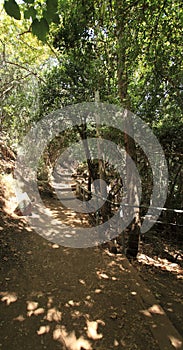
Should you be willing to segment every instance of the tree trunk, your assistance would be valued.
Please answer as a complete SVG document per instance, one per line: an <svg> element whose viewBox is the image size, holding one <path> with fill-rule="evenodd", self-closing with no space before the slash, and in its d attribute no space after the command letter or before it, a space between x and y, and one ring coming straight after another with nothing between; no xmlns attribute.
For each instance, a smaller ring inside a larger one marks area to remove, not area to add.
<svg viewBox="0 0 183 350"><path fill-rule="evenodd" d="M129 227L130 231L129 232L128 242L126 251L126 255L129 259L133 258L137 258L136 257L138 253L139 242L140 232L140 225L139 204L139 200L135 184L136 182L135 175L134 173L128 158L126 160L126 174L127 178L128 194L128 204L133 206L134 205L136 207L131 207L129 211L130 215L133 219ZM124 135L125 145L125 149L127 153L136 164L137 157L136 154L136 146L134 141L126 132Z"/></svg>
<svg viewBox="0 0 183 350"><path fill-rule="evenodd" d="M107 199L107 186L105 182L106 178L105 173L105 160L102 153L100 145L101 138L100 133L100 117L97 113L96 118L96 135L97 139L98 157L98 166L100 185L100 191L99 195L103 198ZM103 223L104 222L108 220L108 202L105 201L105 202L101 208L100 210L102 219ZM100 97L99 92L97 89L95 92L95 103L99 103L100 101Z"/></svg>
<svg viewBox="0 0 183 350"><path fill-rule="evenodd" d="M123 108L130 110L130 101L128 93L128 70L127 49L125 40L124 35L125 29L125 20L124 16L121 12L121 8L120 1L116 1L116 16L117 20L118 50L118 83L119 95L121 103ZM133 126L129 125L128 117L123 121L125 129L124 136L125 149L128 156L126 157L126 174L128 190L128 204L133 206L139 205L139 201L137 197L137 192L135 188L135 175L131 168L131 162L129 162L129 157L136 163L137 159L136 148L135 142L133 138L129 136L128 131L130 127L131 133L133 130ZM129 234L127 246L126 251L126 256L130 259L136 258L138 252L140 232L140 226L139 207L130 207L130 216L133 218L131 223L128 228L129 228Z"/></svg>
<svg viewBox="0 0 183 350"><path fill-rule="evenodd" d="M95 178L95 173L93 168L93 164L91 158L90 150L88 145L87 136L87 126L88 125L84 124L80 126L82 127L77 127L77 130L80 136L82 141L86 141L84 143L84 148L87 161L89 175L88 184L88 191L92 192L91 191L91 187L92 179L94 182Z"/></svg>

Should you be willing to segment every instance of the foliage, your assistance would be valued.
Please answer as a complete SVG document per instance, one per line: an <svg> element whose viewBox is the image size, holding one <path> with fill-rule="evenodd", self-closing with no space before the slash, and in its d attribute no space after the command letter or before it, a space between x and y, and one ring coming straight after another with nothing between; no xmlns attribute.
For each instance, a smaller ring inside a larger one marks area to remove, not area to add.
<svg viewBox="0 0 183 350"><path fill-rule="evenodd" d="M0 42L1 50L0 63L1 85L0 89L1 103L0 117L1 123L1 130L7 131L7 135L11 139L11 143L16 143L25 133L31 121L39 111L38 81L41 79L40 66L47 60L50 55L50 49L42 44L27 31L27 24L23 21L18 22L6 15L1 8L0 23Z"/></svg>
<svg viewBox="0 0 183 350"><path fill-rule="evenodd" d="M44 1L30 0L23 0L23 4L19 4L14 0L4 0L4 8L7 14L17 20L21 20L23 14L24 19L29 20L30 25L29 30L39 39L44 42L49 31L50 25L52 23L58 24L60 21L58 14L58 0L48 0Z"/></svg>
<svg viewBox="0 0 183 350"><path fill-rule="evenodd" d="M49 59L49 63L39 81L40 108L39 113L39 118L53 110L69 104L86 101L94 101L97 92L99 92L100 100L123 105L145 120L153 129L160 141L166 154L170 172L169 205L181 205L180 195L181 189L181 172L175 162L181 162L182 156L176 155L182 152L182 140L180 133L183 123L182 116L183 106L182 102L183 92L182 33L183 12L181 0L139 1L130 0L123 2L116 0L99 2L98 0L86 1L79 0L76 2L72 0L47 1L27 0L18 5L14 0L5 0L5 11L17 21L23 13L24 19L19 28L32 33L43 42L49 41L56 51L56 59ZM137 159L138 166L141 171L143 184L146 190L145 197L149 201L152 189L152 173L147 160L139 149L137 153L133 143L132 159ZM17 101L20 107L22 96L24 99L24 84L21 84L14 95L7 92L6 99L5 113L11 116L11 120L15 121L14 115ZM30 50L27 62L25 54L21 59L21 44L16 50L14 46L12 51L19 53L18 60L25 63L27 68L34 67L36 74L41 69L40 64L34 65L30 58L34 56L34 50ZM10 82L14 74L13 69L8 73L4 71L4 91L6 91L6 81ZM30 113L27 117L27 121L38 119L38 113L34 114L30 109L31 99L26 104ZM57 144L53 143L50 148L53 152L63 145L63 142ZM110 137L111 130L102 128L101 135ZM16 69L18 81L24 80L21 69ZM76 137L76 130L69 137ZM132 142L127 136L126 144ZM116 131L112 130L113 137ZM88 127L88 136L90 131Z"/></svg>

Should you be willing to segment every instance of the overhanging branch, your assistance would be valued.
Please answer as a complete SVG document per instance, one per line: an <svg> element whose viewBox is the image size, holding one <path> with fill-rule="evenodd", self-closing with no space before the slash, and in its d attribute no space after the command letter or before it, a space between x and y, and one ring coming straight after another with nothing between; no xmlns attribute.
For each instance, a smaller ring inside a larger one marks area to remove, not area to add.
<svg viewBox="0 0 183 350"><path fill-rule="evenodd" d="M26 67L14 62L8 61L6 59L5 63L8 64L15 66L21 69L25 70L29 73L37 78L44 83L46 83L44 79L39 76L38 73L35 72L31 70Z"/></svg>

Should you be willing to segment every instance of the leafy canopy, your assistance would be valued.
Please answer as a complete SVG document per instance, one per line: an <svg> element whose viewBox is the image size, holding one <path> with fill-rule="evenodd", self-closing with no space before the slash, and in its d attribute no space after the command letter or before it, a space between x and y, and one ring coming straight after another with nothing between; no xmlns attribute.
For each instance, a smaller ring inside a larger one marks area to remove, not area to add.
<svg viewBox="0 0 183 350"><path fill-rule="evenodd" d="M21 20L23 15L23 18L30 21L30 31L40 40L44 42L49 31L51 23L59 24L60 20L58 13L58 0L48 0L44 1L30 0L23 0L23 3L19 3L14 0L4 0L4 8L7 14L17 20Z"/></svg>

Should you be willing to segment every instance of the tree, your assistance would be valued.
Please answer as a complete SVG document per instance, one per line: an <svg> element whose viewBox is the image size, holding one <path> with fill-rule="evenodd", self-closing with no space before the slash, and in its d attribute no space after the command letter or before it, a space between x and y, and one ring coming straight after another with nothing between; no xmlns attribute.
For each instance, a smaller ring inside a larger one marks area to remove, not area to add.
<svg viewBox="0 0 183 350"><path fill-rule="evenodd" d="M18 21L6 15L1 7L0 24L0 45L1 49L0 62L1 84L0 92L1 100L0 112L1 128L9 135L11 142L15 144L26 132L31 122L38 113L39 107L38 85L38 81L42 80L40 69L40 67L50 57L50 49L40 42L29 33L27 31L27 24L23 21Z"/></svg>
<svg viewBox="0 0 183 350"><path fill-rule="evenodd" d="M55 89L54 94L50 94L47 88L43 89L46 97L47 90L47 109L52 105L57 106L60 101L64 104L76 102L82 100L94 100L95 92L99 91L101 102L106 101L119 104L135 113L147 122L162 139L164 135L172 136L172 150L174 149L175 139L171 132L173 125L175 129L175 136L182 123L181 117L182 113L182 54L181 50L182 42L182 21L183 13L181 0L141 1L130 0L123 2L117 0L111 1L106 0L102 4L97 1L59 1L58 12L62 22L56 26L50 22L49 28L40 30L44 34L37 37L44 41L49 30L50 39L59 54L59 66L47 74L47 82L52 86L52 78L55 74L56 84L62 82L62 86L60 90ZM139 211L135 211L128 243L127 254L133 257L137 256L140 229L139 216ZM125 148L131 157L140 168L142 153L127 132L124 135ZM129 201L134 203L133 185L134 181L132 172L127 166L129 184L131 191ZM143 181L152 182L152 173L147 165L144 169ZM37 9L36 17L39 22L44 17L43 12ZM178 168L173 175L176 181L179 173ZM149 202L151 195L151 185L146 201ZM31 6L35 9L37 5L35 1L31 0ZM48 0L41 5L48 10ZM29 2L25 1L28 5L22 6L23 13L26 6L30 6ZM34 21L33 16L29 22L29 26ZM60 71L62 80L56 75ZM169 149L168 140L164 147ZM68 76L70 80L70 87L68 90ZM65 81L66 85L65 92L63 85ZM35 33L32 25L32 32Z"/></svg>
<svg viewBox="0 0 183 350"><path fill-rule="evenodd" d="M174 87L176 77L180 77L180 64L175 66L174 61L180 62L181 53L174 44L177 33L177 29L172 30L166 25L169 21L173 27L177 19L180 23L180 18L176 18L176 11L180 4L171 1L166 3L154 1L146 4L142 1L130 1L126 4L117 1L111 2L105 1L102 9L96 1L88 3L77 2L65 8L62 13L64 25L53 31L54 46L62 52L67 52L68 57L74 57L74 61L78 63L81 68L81 72L86 72L85 80L90 82L91 92L88 96L92 101L96 88L100 93L101 101L121 101L122 106L135 112L153 126L163 119L166 112L170 116L172 111L180 116L176 109L181 110L181 81L176 89L167 89L166 85L173 81ZM135 210L134 215L134 220L131 226L127 254L134 257L137 255L140 230L139 211ZM126 132L124 136L126 151L137 164L137 151L134 141ZM132 171L127 166L129 186L131 190L129 202L135 204L134 200L133 185L134 181ZM181 45L181 31L178 25L178 33L177 39ZM106 83L110 82L109 88L104 95ZM115 99L118 84L119 99ZM77 72L73 70L73 79L77 76ZM172 101L171 108L167 103L168 99ZM75 87L78 92L79 86L76 82ZM167 74L170 80L165 82ZM178 17L183 15L181 9ZM81 84L85 90L87 85ZM84 101L84 95L80 95Z"/></svg>

